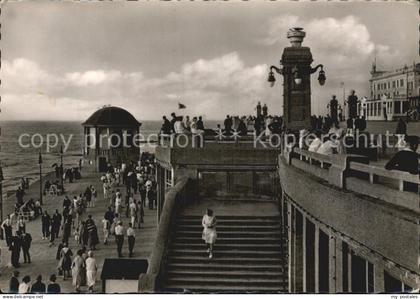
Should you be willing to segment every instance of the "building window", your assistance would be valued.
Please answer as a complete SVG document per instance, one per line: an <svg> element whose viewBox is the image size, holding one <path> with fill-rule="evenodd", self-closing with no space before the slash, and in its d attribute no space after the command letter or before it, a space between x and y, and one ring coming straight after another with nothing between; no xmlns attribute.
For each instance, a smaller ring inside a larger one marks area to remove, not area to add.
<svg viewBox="0 0 420 299"><path fill-rule="evenodd" d="M394 109L394 113L397 114L401 113L401 110L400 101L395 101Z"/></svg>
<svg viewBox="0 0 420 299"><path fill-rule="evenodd" d="M394 80L392 83L392 87L395 88L396 86L396 84Z"/></svg>
<svg viewBox="0 0 420 299"><path fill-rule="evenodd" d="M408 101L404 101L403 104L403 109L402 113L406 113L409 109L409 102Z"/></svg>
<svg viewBox="0 0 420 299"><path fill-rule="evenodd" d="M388 80L387 84L387 88L390 89L390 82Z"/></svg>
<svg viewBox="0 0 420 299"><path fill-rule="evenodd" d="M400 87L404 87L404 79L400 79Z"/></svg>

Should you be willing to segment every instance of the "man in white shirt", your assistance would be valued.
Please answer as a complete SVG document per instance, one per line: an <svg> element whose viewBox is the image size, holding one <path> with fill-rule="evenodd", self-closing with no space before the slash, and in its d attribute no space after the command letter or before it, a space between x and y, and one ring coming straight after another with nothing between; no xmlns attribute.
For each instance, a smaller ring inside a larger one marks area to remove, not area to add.
<svg viewBox="0 0 420 299"><path fill-rule="evenodd" d="M320 132L317 132L315 133L316 137L311 143L309 146L308 150L311 152L317 152L319 148L322 144L321 136Z"/></svg>
<svg viewBox="0 0 420 299"><path fill-rule="evenodd" d="M331 141L330 135L327 140L321 145L317 151L317 153L323 154L326 155L330 155L334 154L337 150L338 144L332 140Z"/></svg>
<svg viewBox="0 0 420 299"><path fill-rule="evenodd" d="M30 289L30 276L24 276L22 280L22 283L20 283L19 288L18 290L19 294L25 294L29 293Z"/></svg>
<svg viewBox="0 0 420 299"><path fill-rule="evenodd" d="M133 198L130 203L129 208L131 220L131 223L134 227L136 223L137 207L136 201Z"/></svg>
<svg viewBox="0 0 420 299"><path fill-rule="evenodd" d="M127 236L129 251L129 257L131 257L133 256L133 252L135 241L135 232L133 228L133 224L131 223L129 223L129 226L127 230Z"/></svg>
<svg viewBox="0 0 420 299"><path fill-rule="evenodd" d="M122 203L122 197L120 193L117 193L115 201L115 213L120 214L120 211Z"/></svg>
<svg viewBox="0 0 420 299"><path fill-rule="evenodd" d="M115 228L115 235L117 246L118 257L123 257L122 254L122 249L124 241L124 228L121 221L118 221L118 223L116 227Z"/></svg>

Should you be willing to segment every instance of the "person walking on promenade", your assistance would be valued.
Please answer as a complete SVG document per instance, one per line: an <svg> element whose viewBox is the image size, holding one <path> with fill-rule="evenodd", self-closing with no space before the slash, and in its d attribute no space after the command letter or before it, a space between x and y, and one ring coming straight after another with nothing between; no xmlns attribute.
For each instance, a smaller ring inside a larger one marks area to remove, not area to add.
<svg viewBox="0 0 420 299"><path fill-rule="evenodd" d="M12 223L11 225L10 215L8 215L1 225L1 227L3 231L3 235L6 242L7 247L10 247L12 242L13 232Z"/></svg>
<svg viewBox="0 0 420 299"><path fill-rule="evenodd" d="M19 271L14 270L16 271L13 271L12 275L9 282L9 293L15 294L18 293L19 286L19 282L18 278L20 273L19 272Z"/></svg>
<svg viewBox="0 0 420 299"><path fill-rule="evenodd" d="M130 217L132 225L135 226L135 225L138 221L137 216L138 215L137 210L138 207L136 201L132 198L131 198L129 206L127 209L128 210L129 210Z"/></svg>
<svg viewBox="0 0 420 299"><path fill-rule="evenodd" d="M47 293L50 294L57 294L61 293L61 288L59 284L57 283L56 282L56 275L54 274L53 273L50 277L50 282L47 287Z"/></svg>
<svg viewBox="0 0 420 299"><path fill-rule="evenodd" d="M32 238L30 234L25 232L21 235L21 243L24 259L24 263L29 263L30 265L31 261L30 252L29 252L32 240Z"/></svg>
<svg viewBox="0 0 420 299"><path fill-rule="evenodd" d="M30 276L27 275L23 277L22 282L23 283L20 283L18 291L19 294L25 294L29 293L31 285L30 284L30 280L31 282Z"/></svg>
<svg viewBox="0 0 420 299"><path fill-rule="evenodd" d="M90 293L91 292L92 293L94 291L94 287L96 283L97 273L97 265L96 260L92 251L89 251L88 253L88 257L86 260L86 267L87 285Z"/></svg>
<svg viewBox="0 0 420 299"><path fill-rule="evenodd" d="M73 286L75 287L75 291L78 293L80 292L80 288L82 281L82 271L84 270L85 266L85 262L82 256L82 250L77 250L77 254L73 260L71 267L72 271Z"/></svg>
<svg viewBox="0 0 420 299"><path fill-rule="evenodd" d="M407 133L407 125L403 118L399 118L397 125L395 134L400 135L406 135Z"/></svg>
<svg viewBox="0 0 420 299"><path fill-rule="evenodd" d="M138 228L141 228L141 224L144 223L144 206L142 202L143 200L141 199L137 202L136 203L137 207L136 212L137 212L137 216L136 216Z"/></svg>
<svg viewBox="0 0 420 299"><path fill-rule="evenodd" d="M87 244L91 251L92 250L96 250L96 246L99 242L97 228L93 219L92 220L92 215L88 215L88 220L87 218L85 225L86 223L87 237Z"/></svg>
<svg viewBox="0 0 420 299"><path fill-rule="evenodd" d="M63 233L62 242L68 244L69 239L71 234L72 222L72 215L68 215L68 216L64 218L63 231Z"/></svg>
<svg viewBox="0 0 420 299"><path fill-rule="evenodd" d="M135 243L135 232L133 228L133 224L131 223L129 223L129 226L127 230L127 237L129 252L129 257L132 257L133 255L133 251Z"/></svg>
<svg viewBox="0 0 420 299"><path fill-rule="evenodd" d="M72 262L72 260L71 259L73 254L67 243L64 243L60 255L60 259L59 263L58 268L62 270L63 274L63 281L67 280L65 279L69 277L70 277L70 273Z"/></svg>
<svg viewBox="0 0 420 299"><path fill-rule="evenodd" d="M11 246L10 248L11 252L11 264L14 266L12 267L19 268L20 266L19 261L21 249L21 237L20 232L16 232L16 236L13 236Z"/></svg>
<svg viewBox="0 0 420 299"><path fill-rule="evenodd" d="M115 201L115 213L120 214L121 210L122 202L122 197L121 193L117 191Z"/></svg>
<svg viewBox="0 0 420 299"><path fill-rule="evenodd" d="M53 234L55 239L59 237L59 233L61 226L62 218L63 218L61 214L59 212L57 208L55 211L55 212L52 217L51 232L52 236Z"/></svg>
<svg viewBox="0 0 420 299"><path fill-rule="evenodd" d="M105 216L103 220L102 219L103 231L103 244L106 245L108 244L108 239L109 237L111 224L109 220Z"/></svg>
<svg viewBox="0 0 420 299"><path fill-rule="evenodd" d="M47 211L44 211L44 212L41 218L42 228L42 235L43 235L42 239L48 239L50 235L51 218Z"/></svg>
<svg viewBox="0 0 420 299"><path fill-rule="evenodd" d="M16 225L16 231L20 232L22 235L25 231L26 233L26 225L22 217L19 217L17 222Z"/></svg>
<svg viewBox="0 0 420 299"><path fill-rule="evenodd" d="M42 281L42 275L38 275L36 279L36 282L31 286L31 290L30 292L34 294L42 294L46 293L46 286Z"/></svg>
<svg viewBox="0 0 420 299"><path fill-rule="evenodd" d="M84 193L84 197L87 203L87 207L91 207L92 195L92 191L90 186L88 187L87 187Z"/></svg>
<svg viewBox="0 0 420 299"><path fill-rule="evenodd" d="M208 248L206 253L209 253L209 259L213 258L213 248L217 237L216 228L216 224L217 222L213 212L211 209L207 209L206 214L203 216L202 221L202 225L204 229L203 228L202 238L205 242Z"/></svg>
<svg viewBox="0 0 420 299"><path fill-rule="evenodd" d="M122 249L124 241L124 228L121 221L118 221L117 225L115 228L115 236L117 245L117 249L118 257L123 257L122 253Z"/></svg>
<svg viewBox="0 0 420 299"><path fill-rule="evenodd" d="M93 185L90 186L92 196L91 207L95 207L97 198L97 192Z"/></svg>

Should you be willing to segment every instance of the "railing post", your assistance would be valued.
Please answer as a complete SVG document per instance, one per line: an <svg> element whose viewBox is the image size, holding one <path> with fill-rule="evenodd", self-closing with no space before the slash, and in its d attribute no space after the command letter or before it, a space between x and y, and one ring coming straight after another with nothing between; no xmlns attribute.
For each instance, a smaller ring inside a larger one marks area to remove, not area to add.
<svg viewBox="0 0 420 299"><path fill-rule="evenodd" d="M404 180L400 179L402 180L399 180L399 191L404 191Z"/></svg>

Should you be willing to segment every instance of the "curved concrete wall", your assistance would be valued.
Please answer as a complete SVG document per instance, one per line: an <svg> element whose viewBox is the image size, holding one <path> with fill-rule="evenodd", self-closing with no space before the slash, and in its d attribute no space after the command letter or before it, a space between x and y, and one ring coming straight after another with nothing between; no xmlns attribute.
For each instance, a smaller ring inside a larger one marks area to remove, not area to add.
<svg viewBox="0 0 420 299"><path fill-rule="evenodd" d="M299 207L316 218L323 223L327 225L391 260L419 274L418 260L419 256L419 214L411 211L397 208L393 205L332 186L323 180L293 166L288 165L283 157L279 157L279 171L281 183L284 192L288 194Z"/></svg>

